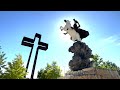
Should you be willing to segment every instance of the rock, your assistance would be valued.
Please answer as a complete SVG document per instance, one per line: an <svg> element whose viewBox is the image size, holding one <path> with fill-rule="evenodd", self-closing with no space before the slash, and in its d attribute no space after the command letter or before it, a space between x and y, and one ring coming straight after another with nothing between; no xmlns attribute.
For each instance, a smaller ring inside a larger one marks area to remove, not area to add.
<svg viewBox="0 0 120 90"><path fill-rule="evenodd" d="M92 65L91 61L90 63L90 58L92 54L92 50L87 46L89 45L87 45L83 42L78 41L74 43L73 46L70 47L68 51L74 53L74 57L73 55L72 60L70 60L69 65L70 69L73 71L81 70L85 68L91 67Z"/></svg>

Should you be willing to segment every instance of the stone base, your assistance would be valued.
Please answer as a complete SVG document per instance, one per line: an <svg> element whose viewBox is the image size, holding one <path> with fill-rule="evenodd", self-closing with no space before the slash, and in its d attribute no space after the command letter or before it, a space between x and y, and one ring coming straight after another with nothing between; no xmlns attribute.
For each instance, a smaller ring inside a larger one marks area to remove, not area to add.
<svg viewBox="0 0 120 90"><path fill-rule="evenodd" d="M70 60L69 65L70 70L75 71L81 70L85 68L90 68L92 65L92 61L91 63L90 59L92 55L92 51L88 46L87 44L86 46L86 43L78 41L72 44L74 45L70 47L68 51L75 54L73 55L72 60Z"/></svg>
<svg viewBox="0 0 120 90"><path fill-rule="evenodd" d="M85 68L87 69L83 69L78 71L73 71L66 73L67 74L63 77L59 78L60 79L120 79L120 76L117 71L105 69L104 69L90 68Z"/></svg>

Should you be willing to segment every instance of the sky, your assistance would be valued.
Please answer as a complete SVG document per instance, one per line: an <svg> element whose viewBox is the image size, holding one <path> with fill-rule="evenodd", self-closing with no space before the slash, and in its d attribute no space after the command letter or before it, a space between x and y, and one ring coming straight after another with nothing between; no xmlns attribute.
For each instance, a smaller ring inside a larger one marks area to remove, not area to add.
<svg viewBox="0 0 120 90"><path fill-rule="evenodd" d="M70 36L68 35L64 35L62 31L60 30L60 26L64 26L64 19L66 19L70 20L73 25L73 20L74 18L79 21L80 24L82 29L89 31L90 35L82 40L84 42L92 49L92 54L97 54L101 57L102 57L104 61L108 61L108 60L114 63L120 67L120 52L119 54L120 48L120 11L0 11L0 45L2 48L2 52L3 50L6 54L7 59L5 60L8 62L12 62L16 56L16 55L21 54L23 58L23 61L26 68L26 65L31 48L21 45L21 42L24 36L28 37L33 39L35 34L38 33L42 35L41 39L41 43L42 42L48 43L48 49L47 51L39 50L39 55L38 53L37 61L34 78L38 77L37 76L37 72L42 68L46 67L47 62L51 65L52 61L56 61L63 71L62 73L65 73L69 68L68 64L69 62L72 58L73 54L70 52L68 52L68 48L72 46L74 42L70 40ZM38 40L38 38L36 38L29 67L28 72L29 72L27 76L29 79L31 73L34 59Z"/></svg>

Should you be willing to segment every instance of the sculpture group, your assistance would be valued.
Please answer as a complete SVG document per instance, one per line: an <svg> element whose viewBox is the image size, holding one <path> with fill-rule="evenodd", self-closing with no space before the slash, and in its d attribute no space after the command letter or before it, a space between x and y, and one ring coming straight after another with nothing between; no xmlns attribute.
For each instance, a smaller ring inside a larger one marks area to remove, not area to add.
<svg viewBox="0 0 120 90"><path fill-rule="evenodd" d="M63 30L67 32L63 34L66 34L64 35L69 34L70 36L70 38L73 42L74 40L73 46L70 47L68 51L74 53L73 58L72 56L72 60L70 60L69 65L69 66L72 71L76 71L81 70L85 68L88 68L92 66L92 62L90 60L91 54L92 56L92 50L87 46L89 45L86 45L83 41L82 43L82 39L87 37L89 36L89 32L85 30L80 28L80 25L78 21L74 19L73 18L74 22L74 25L72 26L69 20L64 20L65 24L65 25L63 28L62 26L60 27L61 31Z"/></svg>
<svg viewBox="0 0 120 90"><path fill-rule="evenodd" d="M70 39L74 41L81 41L82 39L87 37L88 35L89 37L89 32L80 28L80 25L78 21L74 19L73 18L74 22L74 25L72 26L69 20L64 20L65 24L65 25L63 28L62 26L60 27L61 31L63 30L67 32L63 34L66 34L64 35L68 34L72 37Z"/></svg>

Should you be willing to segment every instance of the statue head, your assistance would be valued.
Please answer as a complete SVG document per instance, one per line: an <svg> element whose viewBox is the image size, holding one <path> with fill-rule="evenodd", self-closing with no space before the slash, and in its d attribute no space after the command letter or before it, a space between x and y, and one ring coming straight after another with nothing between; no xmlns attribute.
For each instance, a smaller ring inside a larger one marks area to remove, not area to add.
<svg viewBox="0 0 120 90"><path fill-rule="evenodd" d="M64 31L66 31L71 28L71 24L69 20L64 20L65 24L66 23L64 27L63 26Z"/></svg>

